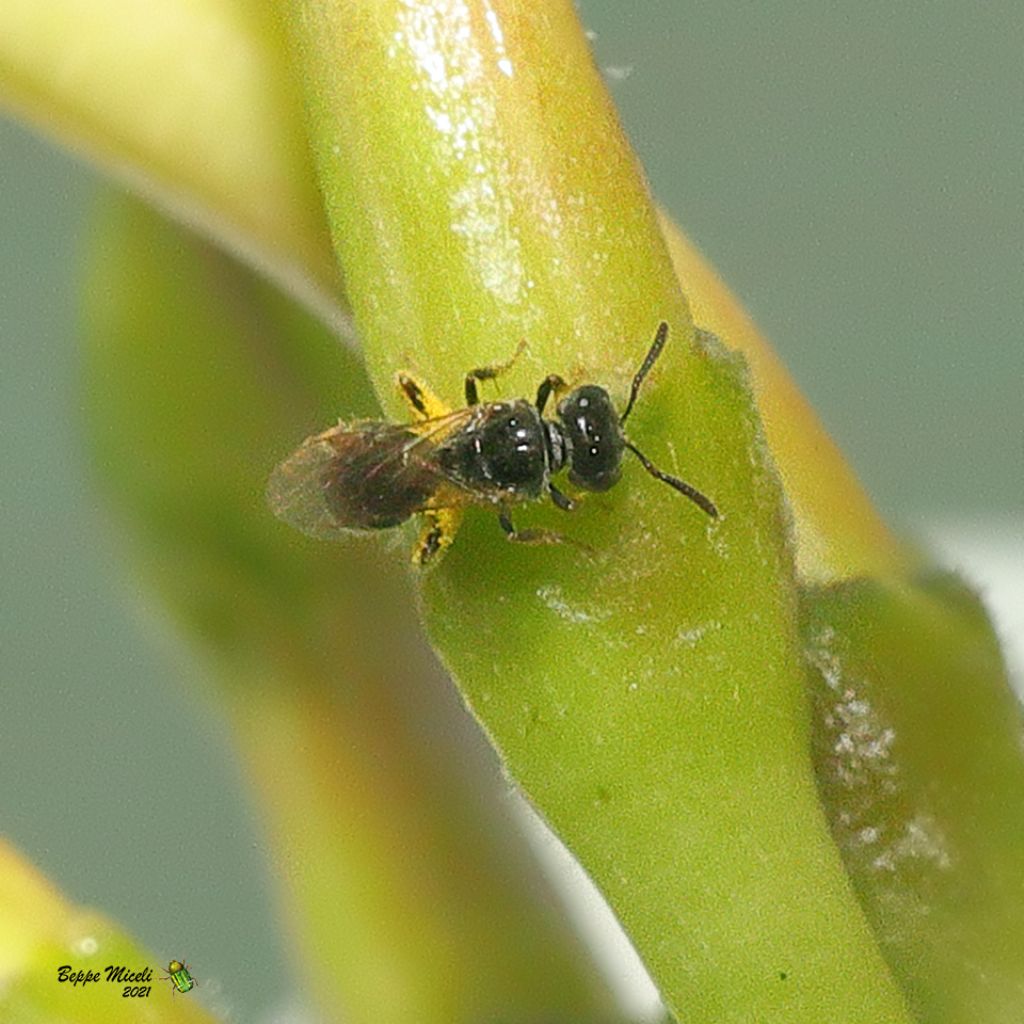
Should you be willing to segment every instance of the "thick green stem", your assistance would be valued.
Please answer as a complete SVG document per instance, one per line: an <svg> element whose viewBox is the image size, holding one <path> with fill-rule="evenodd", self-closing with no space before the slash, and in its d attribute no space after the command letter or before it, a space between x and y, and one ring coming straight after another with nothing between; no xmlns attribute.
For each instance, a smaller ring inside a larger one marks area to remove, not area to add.
<svg viewBox="0 0 1024 1024"><path fill-rule="evenodd" d="M386 407L400 413L393 374L411 368L454 404L467 369L505 360L525 336L527 352L488 394L529 395L546 373L601 383L620 403L660 319L671 323L670 341L628 426L649 457L710 493L724 514L716 523L630 462L616 491L589 498L571 519L551 509L518 510L521 524L555 527L587 545L532 548L505 544L491 514L470 515L449 556L424 586L425 609L434 640L513 776L589 871L621 918L674 1012L687 1021L906 1021L906 1010L848 884L819 806L810 767L795 589L780 495L738 362L695 334L642 181L568 2L430 3L293 0L290 6L299 70L309 89L310 125L331 225L373 380Z"/></svg>

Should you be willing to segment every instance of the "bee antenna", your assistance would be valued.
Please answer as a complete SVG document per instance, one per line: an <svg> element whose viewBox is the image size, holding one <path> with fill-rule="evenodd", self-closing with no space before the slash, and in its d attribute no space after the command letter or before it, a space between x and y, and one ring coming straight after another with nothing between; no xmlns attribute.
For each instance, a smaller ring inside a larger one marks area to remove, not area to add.
<svg viewBox="0 0 1024 1024"><path fill-rule="evenodd" d="M636 455L649 474L672 487L696 504L712 518L717 518L719 513L714 503L702 493L684 481L661 471L641 452L630 442L626 441L625 446Z"/></svg>
<svg viewBox="0 0 1024 1024"><path fill-rule="evenodd" d="M642 364L634 377L631 388L630 395L626 408L620 416L620 423L624 424L632 409L643 381L660 355L667 338L669 327L668 323L663 321L659 325L653 342Z"/></svg>

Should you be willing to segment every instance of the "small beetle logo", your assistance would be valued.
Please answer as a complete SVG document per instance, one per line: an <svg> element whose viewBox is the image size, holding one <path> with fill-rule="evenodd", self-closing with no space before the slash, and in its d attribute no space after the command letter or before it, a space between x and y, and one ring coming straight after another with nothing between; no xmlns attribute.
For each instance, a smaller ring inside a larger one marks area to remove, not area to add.
<svg viewBox="0 0 1024 1024"><path fill-rule="evenodd" d="M197 982L190 972L187 964L177 960L171 960L167 968L165 980L169 981L173 987L172 991L184 993L190 992Z"/></svg>

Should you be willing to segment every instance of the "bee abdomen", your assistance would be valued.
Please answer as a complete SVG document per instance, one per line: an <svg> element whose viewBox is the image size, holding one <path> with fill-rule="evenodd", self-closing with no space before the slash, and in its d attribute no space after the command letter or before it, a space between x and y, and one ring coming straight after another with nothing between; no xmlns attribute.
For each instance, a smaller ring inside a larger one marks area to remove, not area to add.
<svg viewBox="0 0 1024 1024"><path fill-rule="evenodd" d="M371 443L346 447L324 472L322 479L325 503L341 528L369 530L395 527L424 508L436 487L436 475L416 461L405 462L400 453L403 445L417 440L412 431L397 431L390 427L386 429L386 443Z"/></svg>

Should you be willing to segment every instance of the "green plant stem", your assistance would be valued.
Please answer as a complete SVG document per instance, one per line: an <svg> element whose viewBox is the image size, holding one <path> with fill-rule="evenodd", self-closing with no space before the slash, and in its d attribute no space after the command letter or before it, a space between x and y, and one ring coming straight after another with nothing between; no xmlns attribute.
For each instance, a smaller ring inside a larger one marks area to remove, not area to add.
<svg viewBox="0 0 1024 1024"><path fill-rule="evenodd" d="M885 955L920 1020L933 1024L1016 1024L1024 1011L1024 729L1019 702L1008 685L994 634L976 597L951 576L935 576L899 586L863 580L807 593L803 605L815 721L814 757L821 790L835 839Z"/></svg>
<svg viewBox="0 0 1024 1024"><path fill-rule="evenodd" d="M403 412L392 381L399 368L421 375L454 405L467 369L506 360L523 336L528 350L500 382L500 394L529 394L547 373L603 383L620 401L660 319L669 320L672 337L629 426L650 457L709 492L724 513L716 524L630 463L618 490L588 500L571 520L545 509L520 512L523 525L555 525L592 549L508 546L490 515L471 516L446 560L425 584L424 603L432 638L515 779L590 872L624 924L674 1013L687 1021L906 1021L906 1010L849 887L818 803L810 767L795 593L780 496L739 366L710 341L697 340L642 181L568 3L429 4L292 1L298 72L308 87L311 134L333 234L374 384L389 412Z"/></svg>
<svg viewBox="0 0 1024 1024"><path fill-rule="evenodd" d="M858 482L852 466L846 461L772 348L764 339L746 311L716 275L709 263L667 216L662 215L662 227L680 285L689 299L695 324L714 333L728 348L744 354L750 370L751 383L772 457L780 475L793 520L796 567L801 580L820 584L864 576L886 579L905 578L916 562L911 551L893 535Z"/></svg>

